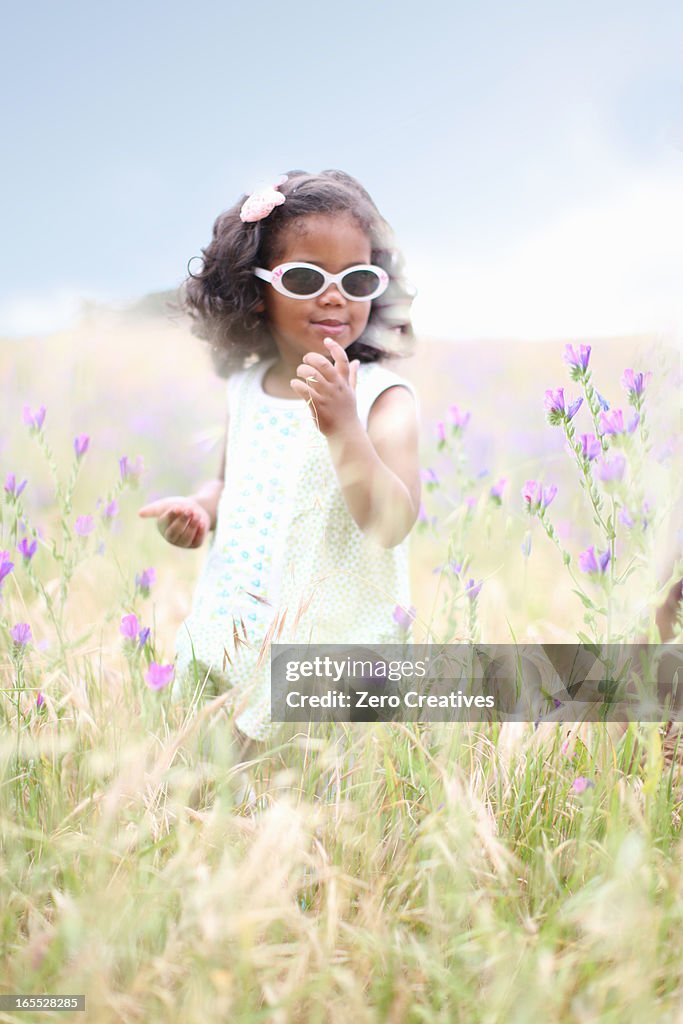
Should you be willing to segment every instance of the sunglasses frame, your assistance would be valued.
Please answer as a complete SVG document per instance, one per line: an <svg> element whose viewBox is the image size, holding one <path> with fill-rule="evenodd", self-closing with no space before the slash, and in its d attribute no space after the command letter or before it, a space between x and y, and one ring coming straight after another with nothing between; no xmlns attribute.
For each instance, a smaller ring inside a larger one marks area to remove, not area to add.
<svg viewBox="0 0 683 1024"><path fill-rule="evenodd" d="M338 274L330 274L318 266L302 262L289 262L277 266L271 271L260 268L253 268L254 275L272 285L275 290L289 298L303 300L317 297L327 290L330 284L334 284L345 298L352 301L369 301L382 295L388 286L389 282L389 275L380 267L368 264L355 265L350 267ZM315 270L323 276L323 285L313 293L303 295L293 293L285 289L282 283L282 277L286 271L295 268L303 268ZM379 285L375 292L368 296L359 297L349 294L342 285L343 278L348 274L360 270L371 270L379 276Z"/></svg>

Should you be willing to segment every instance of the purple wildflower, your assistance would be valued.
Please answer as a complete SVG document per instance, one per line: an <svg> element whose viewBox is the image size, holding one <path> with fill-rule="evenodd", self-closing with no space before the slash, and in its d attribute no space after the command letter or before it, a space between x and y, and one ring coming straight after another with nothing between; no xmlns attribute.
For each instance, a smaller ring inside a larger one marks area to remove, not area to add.
<svg viewBox="0 0 683 1024"><path fill-rule="evenodd" d="M619 520L622 524L628 528L632 528L634 525L634 521L626 507L623 507L620 511L618 516Z"/></svg>
<svg viewBox="0 0 683 1024"><path fill-rule="evenodd" d="M143 648L147 642L149 638L151 631L149 627L145 627L139 631L138 640L140 648Z"/></svg>
<svg viewBox="0 0 683 1024"><path fill-rule="evenodd" d="M29 543L29 539L25 537L17 544L17 548L21 554L25 562L28 563L36 553L37 547L37 540L35 539Z"/></svg>
<svg viewBox="0 0 683 1024"><path fill-rule="evenodd" d="M448 413L451 423L456 430L460 429L464 430L468 423L471 417L471 413L461 411L457 405L454 404L449 406Z"/></svg>
<svg viewBox="0 0 683 1024"><path fill-rule="evenodd" d="M25 623L19 623L10 630L13 641L17 646L22 648L28 645L32 639L32 632L29 624Z"/></svg>
<svg viewBox="0 0 683 1024"><path fill-rule="evenodd" d="M570 403L569 407L565 409L564 388L550 389L545 391L544 405L547 415L548 422L552 425L558 425L564 421L569 422L574 416L582 404L584 398L580 397Z"/></svg>
<svg viewBox="0 0 683 1024"><path fill-rule="evenodd" d="M629 422L627 428L627 432L632 435L637 428L640 422L640 414L636 412Z"/></svg>
<svg viewBox="0 0 683 1024"><path fill-rule="evenodd" d="M436 426L436 433L438 445L437 446L439 450L443 448L446 443L446 435L444 422L439 421Z"/></svg>
<svg viewBox="0 0 683 1024"><path fill-rule="evenodd" d="M482 587L483 581L475 582L474 578L470 578L465 587L465 593L470 601L474 601L478 595Z"/></svg>
<svg viewBox="0 0 683 1024"><path fill-rule="evenodd" d="M38 691L38 693L36 697L36 707L39 708L43 706L44 702L44 697L41 691Z"/></svg>
<svg viewBox="0 0 683 1024"><path fill-rule="evenodd" d="M610 459L601 458L596 464L596 475L604 484L621 481L623 478L626 466L626 460L623 455L619 454Z"/></svg>
<svg viewBox="0 0 683 1024"><path fill-rule="evenodd" d="M596 554L594 546L591 546L580 554L578 559L579 567L582 571L591 574L604 574L611 558L609 550Z"/></svg>
<svg viewBox="0 0 683 1024"><path fill-rule="evenodd" d="M154 690L160 690L167 686L172 680L174 673L174 664L162 665L151 661L145 678L149 687Z"/></svg>
<svg viewBox="0 0 683 1024"><path fill-rule="evenodd" d="M648 371L645 373L639 372L635 373L632 369L626 369L622 377L621 383L628 393L630 404L637 404L652 377L652 373Z"/></svg>
<svg viewBox="0 0 683 1024"><path fill-rule="evenodd" d="M138 635L140 627L137 617L133 612L122 617L119 631L127 640L134 641Z"/></svg>
<svg viewBox="0 0 683 1024"><path fill-rule="evenodd" d="M425 523L429 521L427 513L423 503L420 503L418 514L418 523Z"/></svg>
<svg viewBox="0 0 683 1024"><path fill-rule="evenodd" d="M600 393L596 391L596 395L601 409L606 412L610 410L610 404Z"/></svg>
<svg viewBox="0 0 683 1024"><path fill-rule="evenodd" d="M74 450L77 458L81 458L87 451L89 446L90 440L89 435L81 434L74 439Z"/></svg>
<svg viewBox="0 0 683 1024"><path fill-rule="evenodd" d="M144 461L141 455L137 455L134 464L129 461L128 456L124 456L120 458L119 463L121 479L124 481L129 481L134 484L138 481L144 470Z"/></svg>
<svg viewBox="0 0 683 1024"><path fill-rule="evenodd" d="M499 505L502 503L502 497L505 486L507 482L507 478L500 478L496 484L492 485L489 491L489 498Z"/></svg>
<svg viewBox="0 0 683 1024"><path fill-rule="evenodd" d="M563 359L570 369L570 375L573 380L581 380L587 370L590 357L591 349L591 345L580 345L578 353L572 344L566 344L564 352Z"/></svg>
<svg viewBox="0 0 683 1024"><path fill-rule="evenodd" d="M18 486L16 482L16 478L14 473L8 473L5 482L4 488L10 498L14 498L15 499L19 497L27 485L27 481L25 478Z"/></svg>
<svg viewBox="0 0 683 1024"><path fill-rule="evenodd" d="M75 526L75 530L78 535L82 537L88 536L94 530L94 520L92 515L84 515L77 518Z"/></svg>
<svg viewBox="0 0 683 1024"><path fill-rule="evenodd" d="M146 597L149 595L149 591L156 579L156 573L154 568L144 569L141 574L136 574L136 588L140 590L143 596Z"/></svg>
<svg viewBox="0 0 683 1024"><path fill-rule="evenodd" d="M623 413L621 409L616 409L609 412L601 412L599 420L600 424L600 428L604 434L614 435L624 433Z"/></svg>
<svg viewBox="0 0 683 1024"><path fill-rule="evenodd" d="M9 551L0 551L0 584L4 579L12 570L15 564L9 560Z"/></svg>
<svg viewBox="0 0 683 1024"><path fill-rule="evenodd" d="M572 785L572 791L576 794L581 794L586 791L589 787L593 787L594 783L583 776L577 776Z"/></svg>
<svg viewBox="0 0 683 1024"><path fill-rule="evenodd" d="M403 631L407 632L416 616L416 609L412 606L407 610L397 604L394 609L392 617L393 619Z"/></svg>
<svg viewBox="0 0 683 1024"><path fill-rule="evenodd" d="M580 439L583 457L589 461L589 462L595 459L601 452L601 445L597 438L592 434L581 434Z"/></svg>
<svg viewBox="0 0 683 1024"><path fill-rule="evenodd" d="M433 468L427 468L422 470L421 471L421 476L428 489L430 489L438 485L439 480L437 475Z"/></svg>
<svg viewBox="0 0 683 1024"><path fill-rule="evenodd" d="M46 409L44 406L40 406L36 412L32 412L28 405L24 405L23 410L23 422L33 430L39 431L42 427L45 419Z"/></svg>
<svg viewBox="0 0 683 1024"><path fill-rule="evenodd" d="M561 423L565 415L564 391L562 387L557 389L545 390L544 407L546 411L548 420L551 425L557 425Z"/></svg>

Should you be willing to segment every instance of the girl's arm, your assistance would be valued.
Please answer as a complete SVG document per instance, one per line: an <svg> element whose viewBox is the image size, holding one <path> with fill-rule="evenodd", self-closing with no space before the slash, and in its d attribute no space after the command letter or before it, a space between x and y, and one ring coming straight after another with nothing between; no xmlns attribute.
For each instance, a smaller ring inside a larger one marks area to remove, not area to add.
<svg viewBox="0 0 683 1024"><path fill-rule="evenodd" d="M334 363L317 353L307 353L297 370L298 380L292 381L292 387L301 397L311 400L311 411L320 431L326 436L331 456L349 512L361 530L371 536L383 547L393 547L406 537L417 518L420 496L417 419L414 399L405 387L393 386L381 393L372 406L366 431L358 418L356 409L355 388L358 363L350 365L345 350L331 339L325 341Z"/></svg>
<svg viewBox="0 0 683 1024"><path fill-rule="evenodd" d="M371 408L367 433L357 416L336 433L328 435L329 450L349 512L361 530L386 548L393 547L405 539L416 521L420 500L420 485L418 455L418 435L415 402L410 392L402 386L393 386L380 394Z"/></svg>
<svg viewBox="0 0 683 1024"><path fill-rule="evenodd" d="M156 517L158 521L158 529L167 541L177 546L188 548L196 548L202 545L209 531L215 528L219 501L224 485L224 474L227 443L227 425L226 427L219 470L220 476L202 485L196 493L188 497L178 496L160 499L141 508L138 513L143 518Z"/></svg>
<svg viewBox="0 0 683 1024"><path fill-rule="evenodd" d="M219 476L202 485L192 498L206 510L210 518L209 530L215 529L218 504L224 487L225 467L225 462L227 447L227 426L226 426L220 460Z"/></svg>

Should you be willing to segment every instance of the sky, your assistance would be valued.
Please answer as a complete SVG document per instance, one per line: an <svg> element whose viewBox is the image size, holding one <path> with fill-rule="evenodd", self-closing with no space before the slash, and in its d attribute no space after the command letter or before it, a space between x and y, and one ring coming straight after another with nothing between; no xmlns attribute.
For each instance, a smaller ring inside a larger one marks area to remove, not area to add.
<svg viewBox="0 0 683 1024"><path fill-rule="evenodd" d="M244 192L291 169L342 168L363 182L398 236L415 287L414 322L418 333L455 340L478 338L559 339L680 330L683 323L683 4L672 2L529 3L372 0L273 2L122 0L115 5L39 0L6 8L0 50L0 82L5 103L1 136L3 265L0 277L0 334L45 334L74 322L85 301L122 304L181 283L188 260L210 240L213 220Z"/></svg>

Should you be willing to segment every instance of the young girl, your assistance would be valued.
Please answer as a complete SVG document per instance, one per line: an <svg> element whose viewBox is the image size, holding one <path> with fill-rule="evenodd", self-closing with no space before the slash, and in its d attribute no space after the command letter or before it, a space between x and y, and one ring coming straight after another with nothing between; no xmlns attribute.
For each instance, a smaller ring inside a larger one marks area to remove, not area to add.
<svg viewBox="0 0 683 1024"><path fill-rule="evenodd" d="M218 479L205 484L195 495L157 500L141 509L139 515L157 517L162 536L179 547L197 547L216 529L190 613L178 634L175 695L194 690L197 680L218 691L230 690L237 732L257 740L271 734L269 643L391 643L405 639L405 619L394 610L410 606L407 537L417 517L420 498L416 402L412 386L379 363L386 357L409 354L414 339L408 312L415 293L403 278L403 261L389 229L366 190L351 176L333 169L316 175L297 170L245 198L217 218L200 273L191 273L184 290L184 304L195 321L195 332L211 342L216 369L228 379L229 424Z"/></svg>

